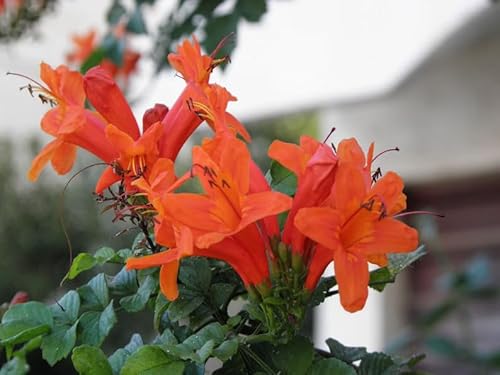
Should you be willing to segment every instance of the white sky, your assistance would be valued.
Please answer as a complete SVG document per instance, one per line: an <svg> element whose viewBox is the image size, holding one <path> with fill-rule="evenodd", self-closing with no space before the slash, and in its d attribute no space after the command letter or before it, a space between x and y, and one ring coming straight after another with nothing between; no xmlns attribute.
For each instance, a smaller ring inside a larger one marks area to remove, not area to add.
<svg viewBox="0 0 500 375"><path fill-rule="evenodd" d="M243 24L239 31L238 47L232 58L232 63L224 75L217 74L214 78L229 89L240 101L232 104L231 111L245 120L296 110L343 99L374 94L387 90L398 82L444 38L473 13L487 6L488 0L386 0L377 2L370 0L270 0L270 10L259 24ZM0 134L9 134L27 131L36 131L40 117L47 109L17 89L24 81L3 74L7 71L15 71L38 78L38 66L41 59L55 66L64 62L64 55L70 48L69 34L86 32L91 27L99 27L102 31L104 10L109 2L74 0L61 2L56 14L46 17L41 26L42 38L37 41L24 41L11 46L0 46ZM138 78L135 91L142 94L135 110L137 117L156 102L172 103L182 88L182 81L170 72L154 79ZM160 12L149 12L148 18L155 19ZM140 68L147 78L148 66L144 64ZM164 2L161 6L168 7L171 3Z"/></svg>

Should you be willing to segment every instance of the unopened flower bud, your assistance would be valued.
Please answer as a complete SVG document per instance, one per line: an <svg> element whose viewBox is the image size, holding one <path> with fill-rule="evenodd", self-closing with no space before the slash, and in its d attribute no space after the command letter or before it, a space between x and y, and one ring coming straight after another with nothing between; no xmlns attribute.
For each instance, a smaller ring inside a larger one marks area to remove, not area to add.
<svg viewBox="0 0 500 375"><path fill-rule="evenodd" d="M142 121L143 121L143 133L152 125L163 120L163 119L168 112L169 111L168 107L162 104L161 104L156 103L154 107L149 109L144 113Z"/></svg>

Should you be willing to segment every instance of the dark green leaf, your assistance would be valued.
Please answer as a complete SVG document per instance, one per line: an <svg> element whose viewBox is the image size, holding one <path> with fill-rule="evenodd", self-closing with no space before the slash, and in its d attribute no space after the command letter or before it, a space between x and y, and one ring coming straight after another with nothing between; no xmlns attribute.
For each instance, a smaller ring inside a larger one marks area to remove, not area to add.
<svg viewBox="0 0 500 375"><path fill-rule="evenodd" d="M347 363L351 363L358 360L362 359L367 353L366 348L362 347L349 347L345 346L338 341L331 338L326 340L328 346L332 355L336 358Z"/></svg>
<svg viewBox="0 0 500 375"><path fill-rule="evenodd" d="M105 356L101 349L94 347L86 345L82 345L74 349L71 358L74 366L79 375L112 375L112 369Z"/></svg>
<svg viewBox="0 0 500 375"><path fill-rule="evenodd" d="M49 364L51 367L62 359L67 357L75 345L76 339L77 322L70 327L65 326L61 327L56 331L47 336L43 337L41 347L43 357Z"/></svg>
<svg viewBox="0 0 500 375"><path fill-rule="evenodd" d="M154 290L156 286L155 279L151 276L147 276L143 281L141 285L137 291L134 295L121 298L119 302L124 309L129 312L137 312L143 310L147 303L151 294Z"/></svg>
<svg viewBox="0 0 500 375"><path fill-rule="evenodd" d="M170 356L157 346L143 346L128 358L124 365L120 374L123 375L162 375L166 374L173 375L182 375L184 370L185 365L184 362L176 360L176 359Z"/></svg>
<svg viewBox="0 0 500 375"><path fill-rule="evenodd" d="M25 359L20 357L15 357L9 361L2 366L0 370L0 375L23 375L28 374L29 368L28 364L27 364Z"/></svg>
<svg viewBox="0 0 500 375"><path fill-rule="evenodd" d="M273 160L272 159L269 172L271 188L274 190L290 196L294 196L297 188L297 178L294 173L287 169L279 163Z"/></svg>
<svg viewBox="0 0 500 375"><path fill-rule="evenodd" d="M119 0L114 0L113 3L109 9L107 13L106 18L107 22L113 25L119 22L122 16L126 15L126 8L123 6Z"/></svg>
<svg viewBox="0 0 500 375"><path fill-rule="evenodd" d="M113 374L118 375L121 369L126 361L130 355L134 354L143 344L143 340L139 334L133 334L130 341L124 348L120 348L113 353L108 359L113 371Z"/></svg>
<svg viewBox="0 0 500 375"><path fill-rule="evenodd" d="M196 291L206 292L210 286L211 280L211 271L209 263L206 258L198 257L191 257L183 259L179 273L179 280L189 289Z"/></svg>
<svg viewBox="0 0 500 375"><path fill-rule="evenodd" d="M26 303L18 304L14 305L7 310L3 316L1 322L4 323L8 323L16 321L28 321L33 322L33 325L45 324L51 327L53 326L53 320L51 312L49 308L40 302L31 301Z"/></svg>
<svg viewBox="0 0 500 375"><path fill-rule="evenodd" d="M104 52L105 57L109 58L116 66L122 66L123 62L123 57L125 49L125 40L122 38L117 38L112 34L107 34L103 39L100 47Z"/></svg>
<svg viewBox="0 0 500 375"><path fill-rule="evenodd" d="M252 22L257 22L261 19L262 15L266 13L267 7L266 0L238 0L237 4L236 4L235 8L247 21Z"/></svg>
<svg viewBox="0 0 500 375"><path fill-rule="evenodd" d="M388 369L394 365L393 359L389 356L383 353L371 353L366 355L365 355L361 361L359 368L359 375L382 375Z"/></svg>
<svg viewBox="0 0 500 375"><path fill-rule="evenodd" d="M71 280L77 277L81 273L91 269L98 264L96 260L91 254L87 253L79 253L73 261L70 268L68 272L64 277L63 281L67 279Z"/></svg>
<svg viewBox="0 0 500 375"><path fill-rule="evenodd" d="M71 325L77 321L78 315L80 307L80 298L77 292L73 290L66 293L57 303L50 306L51 311L54 319L57 324L66 324Z"/></svg>
<svg viewBox="0 0 500 375"><path fill-rule="evenodd" d="M325 277L321 278L317 286L312 295L311 300L311 306L316 306L322 303L325 299L327 294L330 290L332 288L337 284L335 277L331 276L332 277Z"/></svg>
<svg viewBox="0 0 500 375"><path fill-rule="evenodd" d="M426 254L425 249L424 251L424 246L421 246L414 251L410 253L392 254L388 254L388 264L387 268L392 275L395 276L407 267L419 259Z"/></svg>
<svg viewBox="0 0 500 375"><path fill-rule="evenodd" d="M158 336L154 343L156 344L167 345L174 345L178 344L178 341L176 337L173 332L169 329L165 329L160 336Z"/></svg>
<svg viewBox="0 0 500 375"><path fill-rule="evenodd" d="M230 41L226 43L224 47L219 51L218 57L230 55L236 44L236 33L239 19L237 13L220 16L208 18L205 28L206 32L206 37L202 44L206 51L210 52L215 50L220 41L225 37L231 34L234 34Z"/></svg>
<svg viewBox="0 0 500 375"><path fill-rule="evenodd" d="M155 303L154 312L154 327L156 331L160 331L160 325L162 318L170 303L171 302L167 300L162 293L158 293Z"/></svg>
<svg viewBox="0 0 500 375"><path fill-rule="evenodd" d="M235 285L227 283L215 283L210 286L210 292L211 298L215 307L219 308L219 309L226 305L229 301L231 296L235 289Z"/></svg>
<svg viewBox="0 0 500 375"><path fill-rule="evenodd" d="M296 336L293 340L286 344L275 347L272 353L272 359L277 368L284 371L289 375L302 375L307 374L308 369L311 367L314 354L314 350L312 344L307 338L300 336Z"/></svg>
<svg viewBox="0 0 500 375"><path fill-rule="evenodd" d="M101 265L113 259L117 256L115 252L112 248L108 247L102 247L95 252L94 257L99 264Z"/></svg>
<svg viewBox="0 0 500 375"><path fill-rule="evenodd" d="M41 303L33 301L12 306L5 313L2 318L2 323L0 326L0 345L12 345L28 341L39 335L49 333L53 327L53 320L52 315L48 307Z"/></svg>
<svg viewBox="0 0 500 375"><path fill-rule="evenodd" d="M130 17L128 21L126 26L126 30L132 33L139 34L145 34L147 33L146 24L145 24L141 9L140 7L136 7L136 8Z"/></svg>
<svg viewBox="0 0 500 375"><path fill-rule="evenodd" d="M80 336L81 343L96 346L100 346L109 333L112 328L115 324L117 320L113 307L113 301L112 300L108 306L102 312L90 311L83 314L80 319L79 324Z"/></svg>
<svg viewBox="0 0 500 375"><path fill-rule="evenodd" d="M189 297L185 297L181 295L181 296L174 301L169 304L167 309L169 318L170 321L175 322L187 316L202 304L204 300L204 296Z"/></svg>
<svg viewBox="0 0 500 375"><path fill-rule="evenodd" d="M311 369L309 375L324 375L328 374L337 375L355 375L357 374L354 368L343 362L335 358L329 358L327 359L323 359L315 363Z"/></svg>

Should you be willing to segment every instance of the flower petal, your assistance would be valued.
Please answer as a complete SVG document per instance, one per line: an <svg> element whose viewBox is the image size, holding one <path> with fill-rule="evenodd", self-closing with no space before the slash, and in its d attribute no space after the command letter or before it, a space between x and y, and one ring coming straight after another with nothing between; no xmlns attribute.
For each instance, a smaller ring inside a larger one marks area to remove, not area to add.
<svg viewBox="0 0 500 375"><path fill-rule="evenodd" d="M300 209L295 217L294 222L299 231L316 242L330 249L334 250L341 247L340 236L339 238L342 221L341 216L339 212L329 207L312 207Z"/></svg>
<svg viewBox="0 0 500 375"><path fill-rule="evenodd" d="M179 292L177 282L178 273L180 264L179 260L174 260L161 266L160 270L159 279L160 288L162 292L168 300L172 301L178 298Z"/></svg>
<svg viewBox="0 0 500 375"><path fill-rule="evenodd" d="M339 249L334 252L334 264L335 276L338 284L341 303L345 310L352 313L360 310L364 307L368 294L369 272L368 267L368 263L365 259L358 255Z"/></svg>

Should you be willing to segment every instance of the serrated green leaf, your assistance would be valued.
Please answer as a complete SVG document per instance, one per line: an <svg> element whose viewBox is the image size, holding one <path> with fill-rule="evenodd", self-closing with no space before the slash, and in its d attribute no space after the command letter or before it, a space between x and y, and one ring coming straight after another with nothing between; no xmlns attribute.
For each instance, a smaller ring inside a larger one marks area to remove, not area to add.
<svg viewBox="0 0 500 375"><path fill-rule="evenodd" d="M128 258L133 256L133 253L131 249L125 248L117 251L116 255L120 258L123 263L128 259Z"/></svg>
<svg viewBox="0 0 500 375"><path fill-rule="evenodd" d="M154 343L154 344L165 345L174 345L178 344L178 341L176 337L173 332L169 329L165 329L160 336L157 337Z"/></svg>
<svg viewBox="0 0 500 375"><path fill-rule="evenodd" d="M137 312L143 310L147 303L151 294L154 290L156 286L156 282L152 276L147 276L144 280L141 285L137 291L134 295L121 298L119 302L124 309L129 312Z"/></svg>
<svg viewBox="0 0 500 375"><path fill-rule="evenodd" d="M197 350L201 348L208 340L214 340L215 343L218 344L222 343L227 332L227 327L221 325L220 323L215 322L207 325L191 336L184 340L182 344L187 346L193 350Z"/></svg>
<svg viewBox="0 0 500 375"><path fill-rule="evenodd" d="M206 341L202 347L196 351L197 356L199 360L194 362L204 363L210 356L215 346L215 342L213 339L209 339L211 340Z"/></svg>
<svg viewBox="0 0 500 375"><path fill-rule="evenodd" d="M67 279L71 280L77 277L81 273L91 269L98 264L94 256L88 253L79 253L73 261L70 268L68 272L63 279L63 281Z"/></svg>
<svg viewBox="0 0 500 375"><path fill-rule="evenodd" d="M50 306L51 311L56 324L66 324L71 325L77 321L78 315L80 307L80 299L79 294L75 291L71 290L61 297L57 303Z"/></svg>
<svg viewBox="0 0 500 375"><path fill-rule="evenodd" d="M266 0L238 0L237 4L236 4L235 8L247 21L252 22L258 22L261 18L267 11L267 7Z"/></svg>
<svg viewBox="0 0 500 375"><path fill-rule="evenodd" d="M359 360L363 358L367 353L366 348L362 347L349 347L345 346L338 341L331 338L326 340L326 342L332 355L336 358L342 361L347 363L351 363Z"/></svg>
<svg viewBox="0 0 500 375"><path fill-rule="evenodd" d="M162 293L158 293L155 303L154 312L154 327L156 331L160 331L160 325L162 318L170 303L165 297Z"/></svg>
<svg viewBox="0 0 500 375"><path fill-rule="evenodd" d="M29 368L28 364L27 364L25 359L20 357L15 357L9 361L2 366L0 370L0 375L23 375L28 374Z"/></svg>
<svg viewBox="0 0 500 375"><path fill-rule="evenodd" d="M79 375L112 375L112 369L105 356L101 349L94 347L86 345L82 345L74 349L71 358L74 366Z"/></svg>
<svg viewBox="0 0 500 375"><path fill-rule="evenodd" d="M111 330L117 321L113 306L113 301L111 301L107 307L102 312L92 311L87 312L82 315L79 321L79 329L80 333L79 337L82 344L86 344L96 346L100 346Z"/></svg>
<svg viewBox="0 0 500 375"><path fill-rule="evenodd" d="M357 374L354 368L345 363L338 359L334 358L329 358L327 359L323 359L315 363L312 367L308 375L324 375L328 374L341 375L355 375Z"/></svg>
<svg viewBox="0 0 500 375"><path fill-rule="evenodd" d="M359 375L382 375L387 370L395 364L391 357L383 353L370 353L365 355L361 361L359 368Z"/></svg>
<svg viewBox="0 0 500 375"><path fill-rule="evenodd" d="M113 353L108 359L113 371L113 374L118 375L121 369L130 355L134 354L140 347L144 345L142 338L139 334L133 334L130 341L124 348L120 348Z"/></svg>
<svg viewBox="0 0 500 375"><path fill-rule="evenodd" d="M185 365L184 362L177 360L166 353L160 348L156 346L143 346L128 358L123 367L120 374L123 375L162 375L166 374L173 375L182 375L184 370Z"/></svg>
<svg viewBox="0 0 500 375"><path fill-rule="evenodd" d="M233 339L227 340L221 343L218 347L213 350L213 356L218 358L219 359L223 362L225 362L231 358L231 357L237 353L239 345L239 343L238 339L234 338Z"/></svg>
<svg viewBox="0 0 500 375"><path fill-rule="evenodd" d="M197 296L190 298L185 297L182 295L174 301L169 304L167 309L169 318L170 321L175 322L181 319L186 317L203 303L205 297L201 296Z"/></svg>
<svg viewBox="0 0 500 375"><path fill-rule="evenodd" d="M76 339L77 322L70 327L64 326L44 337L41 344L42 356L51 367L62 359L67 357L75 345Z"/></svg>
<svg viewBox="0 0 500 375"><path fill-rule="evenodd" d="M289 170L276 161L272 160L270 166L269 172L271 188L274 190L290 196L294 196L297 188L297 178L294 173Z"/></svg>
<svg viewBox="0 0 500 375"><path fill-rule="evenodd" d="M314 350L312 344L307 338L300 336L296 336L289 343L275 347L272 353L272 360L278 369L285 371L289 375L305 375L312 364L314 354Z"/></svg>
<svg viewBox="0 0 500 375"><path fill-rule="evenodd" d="M142 12L140 7L136 7L134 11L131 15L128 21L126 26L126 30L132 33L139 34L146 34L147 30L145 22L143 17Z"/></svg>

